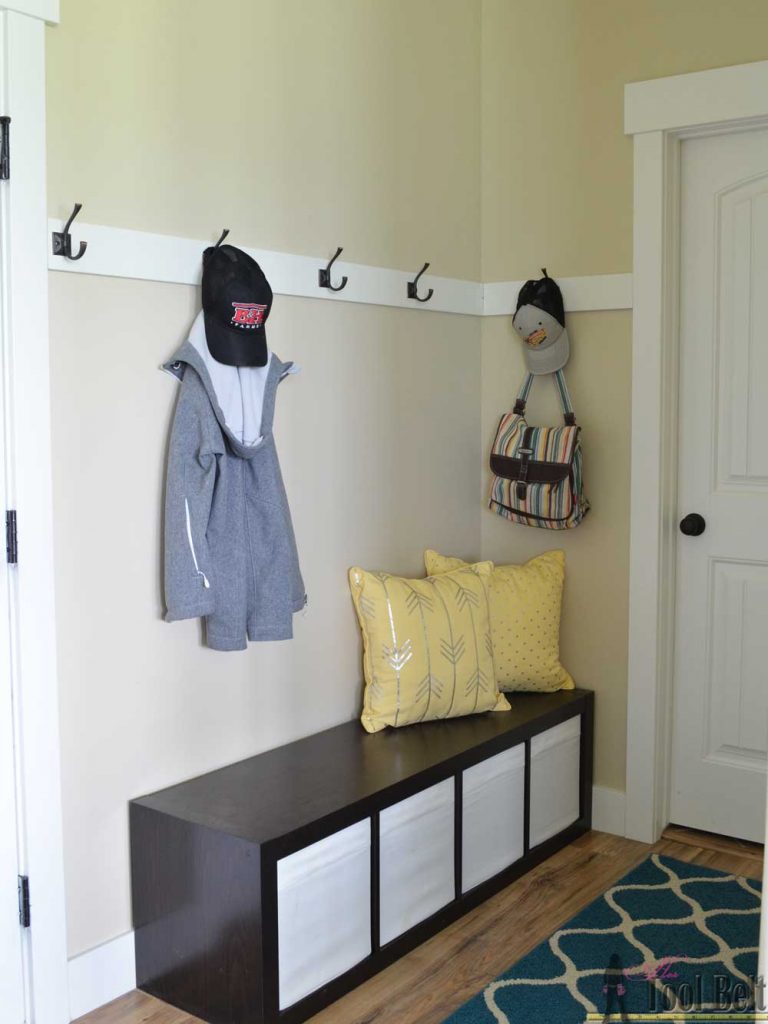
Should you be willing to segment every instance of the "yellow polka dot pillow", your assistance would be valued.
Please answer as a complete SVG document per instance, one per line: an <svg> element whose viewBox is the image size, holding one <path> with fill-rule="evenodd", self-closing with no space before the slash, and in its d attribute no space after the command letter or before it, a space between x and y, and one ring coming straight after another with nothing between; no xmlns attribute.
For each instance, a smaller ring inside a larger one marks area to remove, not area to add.
<svg viewBox="0 0 768 1024"><path fill-rule="evenodd" d="M499 693L495 679L490 630L488 583L494 565L486 562L442 574L433 579L412 580L353 567L349 573L350 587L363 638L365 689L362 723L367 732L377 732L388 726L397 727L430 720L457 717L487 711L510 710L506 698Z"/></svg>
<svg viewBox="0 0 768 1024"><path fill-rule="evenodd" d="M548 692L574 688L574 681L559 661L559 641L562 594L565 569L565 555L563 551L553 550L533 558L523 565L496 566L491 574L489 592L492 643L498 686L504 691L538 691ZM425 553L425 567L429 575L451 572L467 564L460 559L442 556L428 549Z"/></svg>

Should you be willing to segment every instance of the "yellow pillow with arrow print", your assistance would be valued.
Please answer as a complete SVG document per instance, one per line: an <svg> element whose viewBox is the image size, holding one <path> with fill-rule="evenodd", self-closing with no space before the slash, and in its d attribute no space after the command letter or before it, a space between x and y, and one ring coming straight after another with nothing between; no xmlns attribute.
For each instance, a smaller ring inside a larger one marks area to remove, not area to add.
<svg viewBox="0 0 768 1024"><path fill-rule="evenodd" d="M427 579L408 579L381 572L370 572L354 566L349 572L350 587L363 638L365 688L362 724L368 732L374 733L388 726L398 727L425 721L463 716L488 711L509 710L509 704L496 685L491 638L488 585L494 564L483 562Z"/></svg>

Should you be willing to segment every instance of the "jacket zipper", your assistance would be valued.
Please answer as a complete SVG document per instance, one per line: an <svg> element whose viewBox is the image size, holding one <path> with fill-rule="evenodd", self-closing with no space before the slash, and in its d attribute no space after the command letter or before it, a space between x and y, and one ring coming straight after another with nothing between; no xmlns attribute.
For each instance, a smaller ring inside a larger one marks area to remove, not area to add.
<svg viewBox="0 0 768 1024"><path fill-rule="evenodd" d="M196 575L202 577L203 584L206 589L210 589L210 584L205 574L200 570L197 559L193 541L190 512L188 500L185 497L186 528L189 545L195 569Z"/></svg>

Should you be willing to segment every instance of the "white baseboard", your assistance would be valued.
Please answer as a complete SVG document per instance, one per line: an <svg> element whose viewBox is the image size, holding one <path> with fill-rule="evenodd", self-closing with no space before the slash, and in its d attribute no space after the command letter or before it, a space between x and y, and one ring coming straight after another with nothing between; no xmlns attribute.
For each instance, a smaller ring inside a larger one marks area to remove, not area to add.
<svg viewBox="0 0 768 1024"><path fill-rule="evenodd" d="M74 1020L134 989L136 985L134 934L130 932L69 960L70 1017ZM593 789L593 827L597 830L624 837L625 793L596 785Z"/></svg>
<svg viewBox="0 0 768 1024"><path fill-rule="evenodd" d="M625 837L625 792L600 786L593 786L593 827L595 830Z"/></svg>
<svg viewBox="0 0 768 1024"><path fill-rule="evenodd" d="M69 1001L70 1019L74 1020L136 988L136 975L134 933L129 932L69 960Z"/></svg>

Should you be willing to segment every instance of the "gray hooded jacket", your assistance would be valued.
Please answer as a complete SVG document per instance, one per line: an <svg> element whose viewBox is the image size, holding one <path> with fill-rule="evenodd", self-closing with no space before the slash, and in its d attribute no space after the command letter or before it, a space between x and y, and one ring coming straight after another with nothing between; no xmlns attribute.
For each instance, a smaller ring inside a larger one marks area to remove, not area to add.
<svg viewBox="0 0 768 1024"><path fill-rule="evenodd" d="M168 621L206 616L207 646L217 650L245 650L249 641L280 640L292 638L292 615L306 604L292 524L272 431L277 385L297 368L271 353L266 368L237 368L217 363L208 352L202 312L195 321L189 337L165 368L182 382L171 433L165 504L165 591Z"/></svg>

